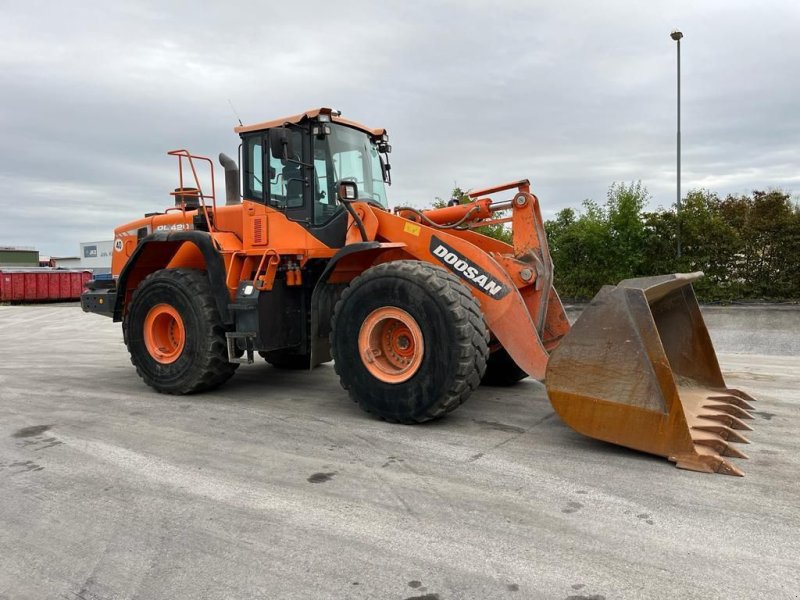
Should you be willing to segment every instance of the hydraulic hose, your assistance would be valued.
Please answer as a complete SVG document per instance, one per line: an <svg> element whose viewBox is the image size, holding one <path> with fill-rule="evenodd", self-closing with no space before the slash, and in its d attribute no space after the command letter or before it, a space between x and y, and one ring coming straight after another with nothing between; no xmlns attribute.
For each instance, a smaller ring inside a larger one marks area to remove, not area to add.
<svg viewBox="0 0 800 600"><path fill-rule="evenodd" d="M362 220L355 210L354 210L349 201L345 201L341 203L343 203L347 211L353 219L359 230L361 237L364 242L369 241L367 233Z"/></svg>

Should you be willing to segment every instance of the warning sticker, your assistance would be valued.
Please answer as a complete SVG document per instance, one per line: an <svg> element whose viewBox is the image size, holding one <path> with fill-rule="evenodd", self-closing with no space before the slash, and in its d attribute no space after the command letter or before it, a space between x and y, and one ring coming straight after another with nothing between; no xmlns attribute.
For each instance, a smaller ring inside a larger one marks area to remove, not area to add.
<svg viewBox="0 0 800 600"><path fill-rule="evenodd" d="M406 222L404 226L404 232L408 233L415 236L419 236L422 228L418 225L410 222Z"/></svg>

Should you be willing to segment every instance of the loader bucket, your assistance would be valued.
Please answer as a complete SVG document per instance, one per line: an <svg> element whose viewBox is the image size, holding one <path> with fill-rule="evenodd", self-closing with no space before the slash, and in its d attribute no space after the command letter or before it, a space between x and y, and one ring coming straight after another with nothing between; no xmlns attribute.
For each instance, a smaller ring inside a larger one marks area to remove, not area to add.
<svg viewBox="0 0 800 600"><path fill-rule="evenodd" d="M666 457L680 468L742 476L742 472L725 457L748 458L729 442L748 442L739 432L752 429L744 422L752 418L749 412L753 398L745 393L726 386L691 284L703 275L699 272L632 279L602 289L583 312L549 358L545 382L551 403L563 421L575 430L587 436L630 448Z"/></svg>

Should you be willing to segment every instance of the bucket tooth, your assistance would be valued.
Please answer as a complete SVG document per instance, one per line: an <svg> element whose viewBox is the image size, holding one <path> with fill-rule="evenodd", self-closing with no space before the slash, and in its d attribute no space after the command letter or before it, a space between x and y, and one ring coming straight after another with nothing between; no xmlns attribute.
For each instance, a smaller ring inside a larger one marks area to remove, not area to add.
<svg viewBox="0 0 800 600"><path fill-rule="evenodd" d="M709 400L728 403L743 409L748 410L754 410L754 407L750 403L738 396L730 395L713 395L708 397Z"/></svg>
<svg viewBox="0 0 800 600"><path fill-rule="evenodd" d="M728 461L721 458L717 458L719 462L716 465L716 473L727 475L742 477L744 476L744 472L732 464Z"/></svg>
<svg viewBox="0 0 800 600"><path fill-rule="evenodd" d="M730 404L705 404L701 407L704 409L712 410L732 415L740 419L753 419L753 416L745 410L734 405Z"/></svg>
<svg viewBox="0 0 800 600"><path fill-rule="evenodd" d="M748 456L736 448L732 446L727 442L723 440L715 439L702 438L693 440L696 445L704 446L710 448L721 456L726 456L746 459L749 458Z"/></svg>
<svg viewBox="0 0 800 600"><path fill-rule="evenodd" d="M749 394L741 390L734 388L727 388L722 391L727 393L738 397L746 401L756 401L756 399Z"/></svg>
<svg viewBox="0 0 800 600"><path fill-rule="evenodd" d="M716 421L721 423L730 428L739 430L752 431L752 428L736 417L728 414L699 414L698 418Z"/></svg>
<svg viewBox="0 0 800 600"><path fill-rule="evenodd" d="M728 461L716 455L687 455L689 456L671 457L669 459L674 462L678 468L695 471L710 473L715 473L743 477L744 473Z"/></svg>
<svg viewBox="0 0 800 600"><path fill-rule="evenodd" d="M701 431L710 432L715 434L724 440L740 443L750 443L747 438L729 427L722 425L710 425L693 425L690 429Z"/></svg>

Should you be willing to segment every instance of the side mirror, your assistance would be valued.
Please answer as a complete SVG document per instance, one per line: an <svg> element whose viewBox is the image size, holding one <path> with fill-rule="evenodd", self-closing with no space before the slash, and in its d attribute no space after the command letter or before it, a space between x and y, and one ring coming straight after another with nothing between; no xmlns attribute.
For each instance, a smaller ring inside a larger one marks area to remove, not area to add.
<svg viewBox="0 0 800 600"><path fill-rule="evenodd" d="M356 182L350 181L340 181L337 185L337 198L342 203L353 202L358 199L358 188Z"/></svg>
<svg viewBox="0 0 800 600"><path fill-rule="evenodd" d="M276 157L280 157L284 161L294 154L293 144L292 146L290 131L285 127L282 127L271 130L269 136L272 155Z"/></svg>

